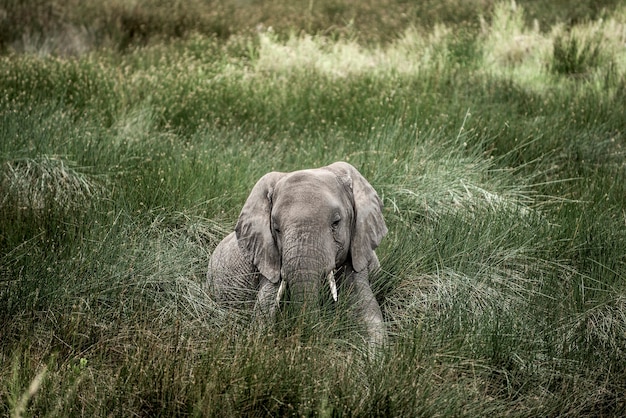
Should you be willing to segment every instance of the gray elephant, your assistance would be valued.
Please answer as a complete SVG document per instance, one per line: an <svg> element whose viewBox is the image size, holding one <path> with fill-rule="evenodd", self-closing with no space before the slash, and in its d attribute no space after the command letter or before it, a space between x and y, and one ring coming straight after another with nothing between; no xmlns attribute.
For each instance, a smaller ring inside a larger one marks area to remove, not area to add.
<svg viewBox="0 0 626 418"><path fill-rule="evenodd" d="M325 167L291 172L269 172L256 183L242 209L235 230L223 239L214 250L209 264L208 279L210 290L217 301L233 306L252 309L256 318L273 320L281 299L288 287L291 303L299 305L316 305L322 283L327 282L334 300L337 301L337 281L341 281L340 288L352 293L353 309L366 328L370 344L379 345L385 341L386 332L380 308L371 289L368 276L381 266L374 251L388 231L382 213L382 202L372 186L352 165L344 162L337 162Z"/></svg>

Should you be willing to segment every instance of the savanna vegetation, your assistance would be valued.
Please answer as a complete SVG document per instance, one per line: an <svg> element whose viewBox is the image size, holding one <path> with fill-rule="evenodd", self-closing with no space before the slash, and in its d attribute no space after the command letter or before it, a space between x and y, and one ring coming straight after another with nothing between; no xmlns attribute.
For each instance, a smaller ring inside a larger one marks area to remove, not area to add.
<svg viewBox="0 0 626 418"><path fill-rule="evenodd" d="M0 414L4 416L530 416L622 416L626 409L626 7L619 1L546 2L473 0L291 1L107 1L0 0ZM325 165L338 160L351 162L382 196L389 233L378 249L382 270L372 283L389 328L389 345L372 356L345 305L329 303L313 329L292 318L281 318L273 328L261 330L215 306L203 285L210 252L232 227L252 185L264 173Z"/></svg>

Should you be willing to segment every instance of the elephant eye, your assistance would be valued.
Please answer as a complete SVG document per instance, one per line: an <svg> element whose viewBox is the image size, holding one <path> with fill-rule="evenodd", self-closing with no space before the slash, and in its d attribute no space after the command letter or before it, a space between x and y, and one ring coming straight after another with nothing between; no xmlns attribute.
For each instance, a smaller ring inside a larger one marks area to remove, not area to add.
<svg viewBox="0 0 626 418"><path fill-rule="evenodd" d="M277 221L273 219L272 220L272 228L275 234L277 234L277 235L281 233L281 230Z"/></svg>
<svg viewBox="0 0 626 418"><path fill-rule="evenodd" d="M339 226L341 219L337 219L332 222L331 227L334 230L336 230Z"/></svg>

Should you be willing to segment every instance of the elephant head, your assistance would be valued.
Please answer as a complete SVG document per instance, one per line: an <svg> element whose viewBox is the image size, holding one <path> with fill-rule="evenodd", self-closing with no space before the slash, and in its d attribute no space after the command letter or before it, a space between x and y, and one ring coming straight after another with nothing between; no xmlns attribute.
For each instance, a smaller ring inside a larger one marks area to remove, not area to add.
<svg viewBox="0 0 626 418"><path fill-rule="evenodd" d="M351 164L339 162L322 168L297 171L289 173L271 172L262 177L253 188L240 214L235 230L238 246L242 253L277 290L272 300L279 300L285 287L289 288L292 302L305 302L317 299L321 284L328 279L334 299L338 298L333 273L341 268L367 280L367 273L379 265L374 251L388 231L382 213L382 203L372 186Z"/></svg>

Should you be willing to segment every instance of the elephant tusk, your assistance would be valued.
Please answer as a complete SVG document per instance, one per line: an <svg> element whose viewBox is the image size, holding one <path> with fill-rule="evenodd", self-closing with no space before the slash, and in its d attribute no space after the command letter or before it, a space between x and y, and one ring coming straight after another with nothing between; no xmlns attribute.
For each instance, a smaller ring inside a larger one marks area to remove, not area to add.
<svg viewBox="0 0 626 418"><path fill-rule="evenodd" d="M277 292L276 301L275 301L277 306L278 306L285 292L286 287L286 283L284 279L283 281L282 278Z"/></svg>
<svg viewBox="0 0 626 418"><path fill-rule="evenodd" d="M332 296L334 301L337 302L338 298L336 282L334 276L334 271L332 271L328 274L327 279L329 283Z"/></svg>

